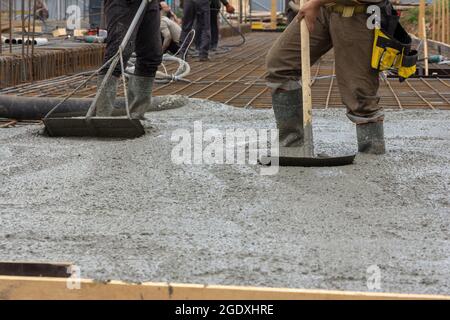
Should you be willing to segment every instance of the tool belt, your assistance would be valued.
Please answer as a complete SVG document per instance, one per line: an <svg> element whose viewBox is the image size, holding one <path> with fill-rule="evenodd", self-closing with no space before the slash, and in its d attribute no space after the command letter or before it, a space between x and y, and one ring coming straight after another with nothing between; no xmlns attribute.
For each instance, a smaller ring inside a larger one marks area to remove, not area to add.
<svg viewBox="0 0 450 320"><path fill-rule="evenodd" d="M397 70L400 82L402 82L416 72L416 66L418 55L418 51L411 49L412 39L399 22L399 18L392 6L389 4L390 7L386 6L382 8L381 26L374 29L375 35L374 39L371 63L371 67L379 71L392 70L392 69Z"/></svg>
<svg viewBox="0 0 450 320"><path fill-rule="evenodd" d="M366 13L366 12L368 5L363 4L347 5L338 4L334 3L329 3L331 4L326 5L327 9L332 12L339 13L344 17L350 17L354 15L355 14L359 14Z"/></svg>

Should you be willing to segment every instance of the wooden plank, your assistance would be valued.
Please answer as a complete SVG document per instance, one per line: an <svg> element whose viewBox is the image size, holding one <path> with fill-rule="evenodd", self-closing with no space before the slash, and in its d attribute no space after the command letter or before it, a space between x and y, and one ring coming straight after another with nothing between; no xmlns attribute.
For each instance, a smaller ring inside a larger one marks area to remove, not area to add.
<svg viewBox="0 0 450 320"><path fill-rule="evenodd" d="M68 289L67 282L75 279L27 277L0 276L0 299L36 299L51 300L55 299L74 300L86 299L91 300L96 299L100 300L131 299L164 300L168 299L177 300L259 300L333 300L337 299L350 300L408 300L427 299L450 300L450 296L384 293L364 292L337 291L276 288L245 287L210 285L186 284L151 283L133 284L119 281L101 282L83 279L79 281L80 289ZM72 288L76 283L71 283Z"/></svg>

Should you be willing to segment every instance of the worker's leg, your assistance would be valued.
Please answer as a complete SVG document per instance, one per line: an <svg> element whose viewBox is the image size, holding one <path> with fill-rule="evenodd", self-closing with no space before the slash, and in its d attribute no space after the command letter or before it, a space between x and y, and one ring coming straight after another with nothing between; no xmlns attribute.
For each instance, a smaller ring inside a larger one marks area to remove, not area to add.
<svg viewBox="0 0 450 320"><path fill-rule="evenodd" d="M159 66L162 60L162 54L161 35L159 31L160 25L159 3L156 1L152 1L149 5L138 28L136 38L136 46L135 50L136 56L136 63L135 74L139 76L148 77L154 77Z"/></svg>
<svg viewBox="0 0 450 320"><path fill-rule="evenodd" d="M105 13L107 26L108 36L106 40L106 50L104 60L106 62L110 60L117 52L123 40L140 5L141 1L137 0L105 0ZM123 55L125 60L128 60L134 49L134 45L136 33L135 31ZM114 75L117 77L121 75L121 69L119 64L114 71ZM106 67L101 72L101 74L106 74L108 68Z"/></svg>
<svg viewBox="0 0 450 320"><path fill-rule="evenodd" d="M302 124L303 120L302 100L299 82L301 73L300 27L298 22L295 18L287 28L276 41L270 50L266 58L266 62L268 74L266 78L267 84L272 90L272 103L279 133L280 146L285 147L298 146L303 143L303 128ZM329 14L326 10L322 9L320 15L310 36L310 48L311 64L315 63L320 57L330 49L332 45L328 29L328 20Z"/></svg>
<svg viewBox="0 0 450 320"><path fill-rule="evenodd" d="M210 14L210 7L209 0L196 0L196 4L197 8L196 13L196 22L198 25L200 32L198 36L200 41L199 51L199 55L200 59L208 57L208 53L210 48L211 35Z"/></svg>
<svg viewBox="0 0 450 320"><path fill-rule="evenodd" d="M129 80L129 93L130 111L132 118L140 119L144 119L145 108L150 105L152 89L156 72L162 60L162 53L161 36L159 31L160 25L159 2L153 1L148 7L139 26L136 37L136 63L134 75L130 75Z"/></svg>
<svg viewBox="0 0 450 320"><path fill-rule="evenodd" d="M383 133L383 121L384 117L382 108L379 104L378 87L379 89L379 72L371 68L371 60L374 35L374 31L367 28L367 14L357 14L348 18L343 17L338 13L332 13L330 19L330 32L334 46L336 66L336 72L337 80L342 99L347 108L347 117L357 125L357 130L359 150L363 152L378 153L385 153Z"/></svg>
<svg viewBox="0 0 450 320"><path fill-rule="evenodd" d="M108 33L106 50L104 60L105 63L111 59L116 54L132 20L139 6L139 2L130 3L126 0L105 0L105 13ZM113 110L114 102L116 97L117 85L121 72L120 64L115 69L111 78L105 85L104 89L100 94L98 98L96 113L97 116L111 116ZM107 66L100 71L97 83L98 89L103 81L109 66ZM124 58L128 59L133 50L133 43L131 41L127 51L124 55Z"/></svg>
<svg viewBox="0 0 450 320"><path fill-rule="evenodd" d="M194 0L184 0L183 10L183 14L182 31L180 36L180 40L181 48L180 52L182 56L187 52L190 41L192 38L192 34L189 33L194 27L196 7Z"/></svg>
<svg viewBox="0 0 450 320"><path fill-rule="evenodd" d="M212 8L211 7L210 14L211 34L211 44L210 46L212 50L213 50L217 49L218 45L219 37L219 31L218 16L219 12L218 9Z"/></svg>

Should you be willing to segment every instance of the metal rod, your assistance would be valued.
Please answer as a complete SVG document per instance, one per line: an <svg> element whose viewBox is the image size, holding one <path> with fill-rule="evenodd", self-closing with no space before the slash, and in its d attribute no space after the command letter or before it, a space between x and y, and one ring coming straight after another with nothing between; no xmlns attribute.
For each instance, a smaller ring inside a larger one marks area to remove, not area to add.
<svg viewBox="0 0 450 320"><path fill-rule="evenodd" d="M33 9L33 16L32 14L33 20L32 38L31 49L31 77L30 81L33 82L34 80L34 50L35 44L34 46L35 38L36 20L36 10L37 0L34 0Z"/></svg>
<svg viewBox="0 0 450 320"><path fill-rule="evenodd" d="M22 28L21 26L22 32L21 36L22 44L21 49L22 55L22 59L26 58L25 57L25 43L24 45L25 39L25 13L24 15L25 9L25 0L22 0L21 3L21 20Z"/></svg>
<svg viewBox="0 0 450 320"><path fill-rule="evenodd" d="M26 53L28 57L29 55L30 45L30 41L31 23L31 4L32 0L28 0L28 19L27 36L27 49Z"/></svg>

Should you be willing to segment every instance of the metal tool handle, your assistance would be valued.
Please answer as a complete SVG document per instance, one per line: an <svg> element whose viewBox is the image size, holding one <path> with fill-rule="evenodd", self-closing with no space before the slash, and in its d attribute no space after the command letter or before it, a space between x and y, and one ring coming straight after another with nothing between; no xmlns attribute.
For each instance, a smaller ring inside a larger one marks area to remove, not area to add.
<svg viewBox="0 0 450 320"><path fill-rule="evenodd" d="M305 156L312 157L314 154L313 133L312 128L312 106L311 83L310 58L310 38L309 31L307 27L306 20L303 18L300 22L301 48L301 67L302 75L301 73L303 104L303 116L304 138L304 148ZM307 0L300 0L300 9L305 4Z"/></svg>
<svg viewBox="0 0 450 320"><path fill-rule="evenodd" d="M116 67L120 60L120 53L124 51L141 19L148 4L154 0L142 0L141 4L124 37L114 60L112 61L103 81L100 86L92 103L86 115L86 119L92 117L95 111L97 106L97 102L100 95L104 89L106 84L111 77Z"/></svg>

